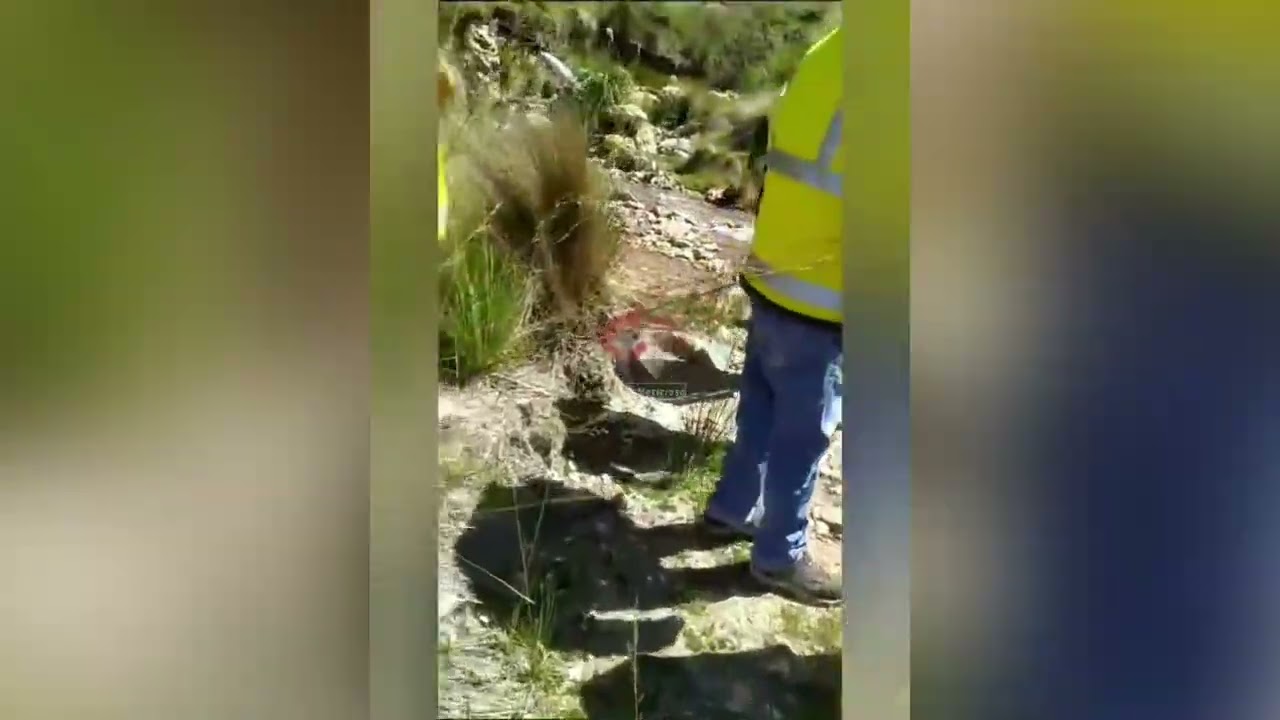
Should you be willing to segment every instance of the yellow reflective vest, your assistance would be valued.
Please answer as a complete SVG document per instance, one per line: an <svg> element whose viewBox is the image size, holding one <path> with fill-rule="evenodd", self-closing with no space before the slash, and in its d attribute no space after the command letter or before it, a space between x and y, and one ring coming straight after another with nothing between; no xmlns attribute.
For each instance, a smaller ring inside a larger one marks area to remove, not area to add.
<svg viewBox="0 0 1280 720"><path fill-rule="evenodd" d="M753 289L783 308L821 321L842 322L842 191L844 168L842 129L843 49L840 28L818 41L805 55L792 79L777 102L770 118L770 146L767 154L764 190L756 222L751 255L742 277Z"/></svg>
<svg viewBox="0 0 1280 720"><path fill-rule="evenodd" d="M446 235L447 223L448 199L445 172L446 157L443 145L438 145L438 241L442 241Z"/></svg>

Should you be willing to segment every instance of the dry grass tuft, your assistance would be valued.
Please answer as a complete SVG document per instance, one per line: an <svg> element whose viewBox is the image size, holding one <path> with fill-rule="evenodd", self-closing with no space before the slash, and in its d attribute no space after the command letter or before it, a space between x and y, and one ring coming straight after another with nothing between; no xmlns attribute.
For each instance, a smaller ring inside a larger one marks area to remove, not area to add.
<svg viewBox="0 0 1280 720"><path fill-rule="evenodd" d="M608 180L588 157L588 137L580 121L564 113L549 121L510 116L500 123L495 116L471 116L453 133L450 187L458 221L451 225L446 249L444 309L452 359L445 358L458 380L478 374L516 356L560 349L593 339L606 299L606 277L618 254L619 237L606 205L609 194ZM483 255L482 272L457 273L468 263L449 262L467 253ZM457 355L459 348L485 356L468 360ZM458 338L484 338L483 342L458 342Z"/></svg>

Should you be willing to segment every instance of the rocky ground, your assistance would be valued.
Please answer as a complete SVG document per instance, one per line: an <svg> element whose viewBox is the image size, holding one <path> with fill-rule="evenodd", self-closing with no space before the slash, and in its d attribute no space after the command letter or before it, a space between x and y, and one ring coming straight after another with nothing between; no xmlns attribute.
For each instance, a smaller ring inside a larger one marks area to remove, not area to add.
<svg viewBox="0 0 1280 720"><path fill-rule="evenodd" d="M708 544L691 524L714 482L716 458L733 434L734 380L741 364L741 303L716 328L678 333L700 352L677 352L647 371L645 380L683 386L681 397L650 397L602 352L597 360L607 371L596 406L584 411L574 380L552 364L504 372L465 390L440 389L441 466L446 488L440 540L440 704L442 716L486 718L536 717L641 718L835 717L841 610L813 609L760 591L744 573L749 546ZM691 200L676 191L630 188L617 197L626 228L623 269L616 281L637 295L658 299L700 283L713 287L726 280L750 230L749 217ZM839 435L814 502L814 552L822 562L839 567L841 533ZM645 268L666 273L659 283L646 275ZM698 455L686 468L681 455Z"/></svg>

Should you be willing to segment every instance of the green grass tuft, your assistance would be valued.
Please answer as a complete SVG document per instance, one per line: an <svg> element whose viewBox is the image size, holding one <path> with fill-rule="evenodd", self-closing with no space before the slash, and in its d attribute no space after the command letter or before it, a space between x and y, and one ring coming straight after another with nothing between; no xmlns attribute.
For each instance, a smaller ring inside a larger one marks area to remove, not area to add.
<svg viewBox="0 0 1280 720"><path fill-rule="evenodd" d="M586 127L589 132L594 133L599 126L604 115L608 110L624 103L634 86L634 82L624 68L616 67L600 71L586 69L579 71L579 83L574 92L573 97Z"/></svg>
<svg viewBox="0 0 1280 720"><path fill-rule="evenodd" d="M510 253L506 252L484 228L477 228L474 232L448 243L440 279L441 299L440 346L441 368L447 379L460 384L502 365L521 350L521 340L531 314L535 288L529 269Z"/></svg>

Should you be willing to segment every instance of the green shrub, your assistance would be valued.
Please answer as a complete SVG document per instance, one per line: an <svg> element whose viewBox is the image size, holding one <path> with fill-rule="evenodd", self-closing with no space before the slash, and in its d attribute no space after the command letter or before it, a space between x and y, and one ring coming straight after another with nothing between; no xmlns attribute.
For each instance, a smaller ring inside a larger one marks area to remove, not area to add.
<svg viewBox="0 0 1280 720"><path fill-rule="evenodd" d="M620 46L637 41L651 52L684 69L687 76L700 78L713 88L747 91L776 87L785 82L813 41L840 22L839 3L796 2L779 3L746 3L734 4L654 2L650 3L600 3L603 20L618 31Z"/></svg>
<svg viewBox="0 0 1280 720"><path fill-rule="evenodd" d="M603 71L584 69L579 72L578 84L573 95L579 113L589 133L594 133L606 111L625 102L634 86L634 82L624 68L611 68Z"/></svg>

